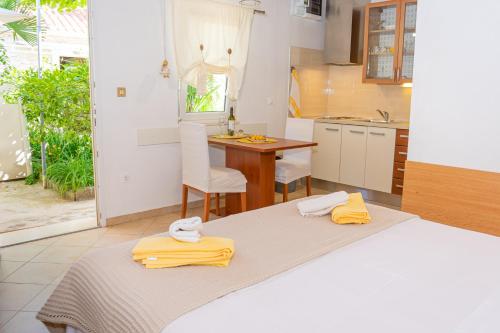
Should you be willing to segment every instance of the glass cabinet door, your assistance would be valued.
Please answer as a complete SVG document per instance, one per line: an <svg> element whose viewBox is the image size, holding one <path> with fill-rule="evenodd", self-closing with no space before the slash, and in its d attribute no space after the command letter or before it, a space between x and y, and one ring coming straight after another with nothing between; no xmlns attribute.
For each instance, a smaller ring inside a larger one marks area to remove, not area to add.
<svg viewBox="0 0 500 333"><path fill-rule="evenodd" d="M413 77L413 68L415 47L416 27L417 3L413 1L404 0L402 11L403 22L402 24L403 28L401 34L402 34L401 49L401 57L400 55L401 62L399 70L399 81L410 82Z"/></svg>
<svg viewBox="0 0 500 333"><path fill-rule="evenodd" d="M365 68L364 77L365 81L380 82L394 82L396 78L397 62L398 49L397 51L399 20L399 10L398 1L392 1L381 4L376 3L368 5L367 21L365 30L367 41L365 44Z"/></svg>

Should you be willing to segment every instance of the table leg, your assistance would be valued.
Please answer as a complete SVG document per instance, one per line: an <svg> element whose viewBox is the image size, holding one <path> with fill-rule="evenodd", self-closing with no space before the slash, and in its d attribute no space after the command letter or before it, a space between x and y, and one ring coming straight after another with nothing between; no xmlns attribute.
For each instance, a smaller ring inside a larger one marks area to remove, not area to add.
<svg viewBox="0 0 500 333"><path fill-rule="evenodd" d="M269 206L274 204L274 190L275 168L275 152L270 152L264 153L238 149L230 147L226 147L226 167L233 168L241 171L245 176L247 180L247 210L251 210ZM235 193L228 193L226 196L226 214L233 214L241 212L241 203L239 194Z"/></svg>

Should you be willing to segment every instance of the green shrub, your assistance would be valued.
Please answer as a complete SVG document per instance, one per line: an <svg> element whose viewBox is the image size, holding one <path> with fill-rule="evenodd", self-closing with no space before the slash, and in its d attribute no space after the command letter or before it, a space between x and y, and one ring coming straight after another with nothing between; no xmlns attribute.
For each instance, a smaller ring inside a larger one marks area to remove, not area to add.
<svg viewBox="0 0 500 333"><path fill-rule="evenodd" d="M20 103L27 120L27 127L29 134L33 174L26 178L26 184L34 184L39 181L41 173L41 144L45 141L47 170L47 178L63 196L68 190L75 194L77 190L94 185L93 173L90 107L90 93L88 64L84 63L65 67L64 69L44 70L41 79L33 69L22 71L12 69L7 73L3 74L0 84L9 84L14 87L2 95L8 103ZM45 122L44 127L40 123L40 115L43 111Z"/></svg>
<svg viewBox="0 0 500 333"><path fill-rule="evenodd" d="M49 131L46 136L47 166L48 164L47 175L49 180L63 196L68 191L76 192L80 189L94 185L93 174L93 164L92 143L90 135L79 135L73 132L63 132ZM35 184L40 181L41 169L41 143L35 136L31 138L32 150L32 174L25 179L25 183L29 185ZM70 179L72 177L80 177L80 180ZM79 184L80 187L74 188L75 184ZM68 181L72 185L68 187Z"/></svg>
<svg viewBox="0 0 500 333"><path fill-rule="evenodd" d="M82 156L88 159L92 160L92 143L90 135L80 134L70 131L49 131L46 136L46 142L47 164L49 165L57 162L71 159L78 156ZM37 146L41 146L41 144Z"/></svg>
<svg viewBox="0 0 500 333"><path fill-rule="evenodd" d="M71 131L80 134L91 134L90 107L89 69L87 63L69 65L63 69L44 70L40 79L35 69L19 70L12 68L4 74L0 82L14 87L3 94L6 103L21 104L29 125L30 135L40 136L43 140L48 130ZM44 112L45 126L40 125L40 114Z"/></svg>
<svg viewBox="0 0 500 333"><path fill-rule="evenodd" d="M83 135L72 132L52 131L47 133L46 138L47 166L47 177L51 184L53 184L58 192L62 195L70 191L75 195L78 190L94 185L93 172L93 164L92 143L90 135ZM40 165L40 161L36 160L37 163L32 163Z"/></svg>
<svg viewBox="0 0 500 333"><path fill-rule="evenodd" d="M47 169L47 178L55 187L58 192L62 195L68 192L72 192L75 202L77 198L76 194L79 189L85 188L94 185L93 175L92 160L83 155L77 155L68 159L53 163Z"/></svg>

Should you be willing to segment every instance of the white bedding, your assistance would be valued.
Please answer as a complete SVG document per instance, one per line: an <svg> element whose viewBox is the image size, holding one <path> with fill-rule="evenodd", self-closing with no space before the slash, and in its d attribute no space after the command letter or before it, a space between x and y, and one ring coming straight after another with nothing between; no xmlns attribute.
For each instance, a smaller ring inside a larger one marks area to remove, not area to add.
<svg viewBox="0 0 500 333"><path fill-rule="evenodd" d="M395 226L389 229L340 249L261 283L228 295L203 306L181 317L164 329L162 333L190 333L202 331L206 333L305 332L364 332L473 333L500 332L500 238L415 219ZM79 333L68 328L68 333Z"/></svg>

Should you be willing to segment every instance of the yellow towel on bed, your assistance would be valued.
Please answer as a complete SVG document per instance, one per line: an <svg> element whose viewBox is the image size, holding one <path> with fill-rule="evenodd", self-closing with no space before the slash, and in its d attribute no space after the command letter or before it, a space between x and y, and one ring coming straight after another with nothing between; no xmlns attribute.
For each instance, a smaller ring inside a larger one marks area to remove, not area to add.
<svg viewBox="0 0 500 333"><path fill-rule="evenodd" d="M335 207L332 212L332 221L338 224L351 224L349 223L362 224L369 223L371 220L371 218L365 204L361 193L354 193L349 195L348 203Z"/></svg>
<svg viewBox="0 0 500 333"><path fill-rule="evenodd" d="M144 238L139 241L132 251L133 259L143 264L147 268L162 268L175 267L187 265L196 265L227 266L234 253L234 241L230 239L217 237L202 237L200 241L196 243L181 242L169 237L153 237L151 238Z"/></svg>

